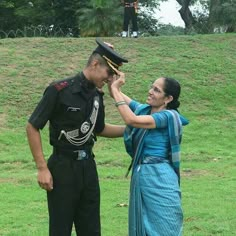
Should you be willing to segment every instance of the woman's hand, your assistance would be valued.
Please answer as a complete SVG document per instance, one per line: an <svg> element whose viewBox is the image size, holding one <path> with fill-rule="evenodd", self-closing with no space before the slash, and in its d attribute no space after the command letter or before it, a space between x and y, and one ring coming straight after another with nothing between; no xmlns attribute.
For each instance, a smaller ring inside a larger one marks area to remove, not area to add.
<svg viewBox="0 0 236 236"><path fill-rule="evenodd" d="M111 82L111 88L112 92L114 90L120 90L120 89L125 83L125 77L124 73L120 72L122 73L120 75L116 75L114 76L112 81Z"/></svg>
<svg viewBox="0 0 236 236"><path fill-rule="evenodd" d="M107 82L109 83L107 83L110 96L113 98L114 98L114 92L116 91L120 91L120 87L124 84L122 80L118 77L120 76L114 75L112 79Z"/></svg>
<svg viewBox="0 0 236 236"><path fill-rule="evenodd" d="M114 75L112 80L111 81L111 88L112 90L115 89L119 90L121 87L122 86L125 84L125 75L124 73L120 71L115 68L112 69L114 70L116 74Z"/></svg>

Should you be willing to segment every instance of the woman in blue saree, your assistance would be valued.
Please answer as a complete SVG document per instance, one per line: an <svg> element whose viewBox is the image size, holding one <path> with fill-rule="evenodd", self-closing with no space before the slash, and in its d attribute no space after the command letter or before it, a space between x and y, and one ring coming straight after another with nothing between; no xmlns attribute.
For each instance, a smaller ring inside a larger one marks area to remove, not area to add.
<svg viewBox="0 0 236 236"><path fill-rule="evenodd" d="M125 131L124 138L127 151L132 158L132 173L130 187L129 218L129 236L182 236L183 216L181 204L180 177L179 171L180 161L180 147L182 132L182 126L188 124L188 121L178 113L177 109L181 103L178 100L181 88L179 83L175 80L171 78L158 78L152 85L148 93L146 104L142 104L130 98L120 91L125 82L125 74L115 69L117 78L112 81L111 88L111 94L115 101L115 104L127 126Z"/></svg>

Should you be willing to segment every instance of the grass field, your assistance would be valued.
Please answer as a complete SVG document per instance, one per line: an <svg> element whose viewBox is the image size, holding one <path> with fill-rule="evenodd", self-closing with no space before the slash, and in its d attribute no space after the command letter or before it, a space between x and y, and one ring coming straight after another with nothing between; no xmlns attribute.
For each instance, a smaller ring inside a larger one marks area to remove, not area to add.
<svg viewBox="0 0 236 236"><path fill-rule="evenodd" d="M182 197L184 213L184 236L227 236L236 235L236 147L235 143L236 111L236 34L219 34L214 35L203 35L141 38L135 39L107 38L103 39L114 44L115 48L129 59L129 63L122 67L128 80L122 91L137 100L145 102L149 85L155 79L161 76L168 76L173 77L180 81L182 88L180 112L190 120L190 124L185 127L182 146L181 181ZM0 196L0 236L48 236L48 217L45 192L37 186L36 169L29 150L25 133L25 126L28 118L41 96L46 86L53 80L60 79L73 75L83 69L90 54L96 46L94 38L23 38L19 39L0 39L0 46ZM99 138L94 150L96 155L101 187L101 208L102 236L127 236L127 229L129 186L130 178L124 178L130 160L124 149L122 139L111 139ZM118 124L122 122L111 99L105 94L106 114L107 122ZM48 131L46 127L42 133L45 157L49 157L51 150L48 141Z"/></svg>

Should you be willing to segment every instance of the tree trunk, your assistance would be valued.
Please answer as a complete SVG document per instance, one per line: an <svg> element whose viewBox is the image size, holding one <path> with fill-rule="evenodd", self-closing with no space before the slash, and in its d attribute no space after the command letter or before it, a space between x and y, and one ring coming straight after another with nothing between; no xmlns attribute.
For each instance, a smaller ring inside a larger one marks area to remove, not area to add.
<svg viewBox="0 0 236 236"><path fill-rule="evenodd" d="M214 8L215 6L219 6L220 4L220 0L210 0L209 5L209 14L208 23L208 27L210 30L210 32L214 32L215 22L216 21L213 19L218 17L214 15Z"/></svg>
<svg viewBox="0 0 236 236"><path fill-rule="evenodd" d="M190 32L194 29L194 25L195 21L191 11L190 11L189 7L191 0L176 0L181 6L181 10L180 8L179 12L185 24L185 32L186 34Z"/></svg>

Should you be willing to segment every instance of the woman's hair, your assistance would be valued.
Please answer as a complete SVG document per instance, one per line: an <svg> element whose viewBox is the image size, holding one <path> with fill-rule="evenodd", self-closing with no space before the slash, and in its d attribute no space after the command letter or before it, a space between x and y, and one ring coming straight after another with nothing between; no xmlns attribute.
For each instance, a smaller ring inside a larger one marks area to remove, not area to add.
<svg viewBox="0 0 236 236"><path fill-rule="evenodd" d="M181 89L181 87L178 81L172 78L167 77L163 77L164 79L164 87L163 89L166 95L167 96L171 95L173 98L173 100L167 104L167 109L171 109L178 110L176 109L180 106L180 102L178 100L180 95Z"/></svg>

